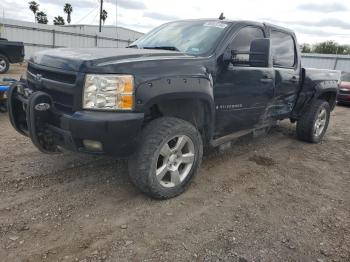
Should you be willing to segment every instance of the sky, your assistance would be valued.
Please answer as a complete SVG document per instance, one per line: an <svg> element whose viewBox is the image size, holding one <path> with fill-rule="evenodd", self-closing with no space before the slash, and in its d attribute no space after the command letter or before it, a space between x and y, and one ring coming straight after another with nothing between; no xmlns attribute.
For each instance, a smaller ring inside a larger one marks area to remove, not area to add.
<svg viewBox="0 0 350 262"><path fill-rule="evenodd" d="M315 43L327 40L334 40L342 44L350 44L350 0L288 0L247 0L243 1L227 0L114 0L104 0L104 9L109 13L105 25L116 25L121 26L145 33L165 22L182 19L207 18L217 18L222 11L227 19L237 20L241 19L272 23L292 29L296 32L298 39L300 43ZM63 11L63 6L67 1L72 5L73 9L71 24L98 24L99 4L100 0L36 0L40 4L39 9L47 13L51 25L54 17L61 14L66 20L66 15ZM0 0L0 15L7 18L29 21L34 21L34 16L28 7L29 0Z"/></svg>

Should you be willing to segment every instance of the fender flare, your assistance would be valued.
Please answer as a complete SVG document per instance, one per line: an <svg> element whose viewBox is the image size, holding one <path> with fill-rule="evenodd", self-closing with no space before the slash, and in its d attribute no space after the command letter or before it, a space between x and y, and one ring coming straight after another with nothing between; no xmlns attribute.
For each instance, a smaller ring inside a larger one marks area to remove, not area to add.
<svg viewBox="0 0 350 262"><path fill-rule="evenodd" d="M314 95L313 100L314 101L319 98L326 93L332 93L335 97L335 99L331 105L330 103L331 110L333 110L336 104L336 99L338 92L338 82L336 81L323 81L318 84L317 85L315 89L316 89L316 91Z"/></svg>
<svg viewBox="0 0 350 262"><path fill-rule="evenodd" d="M207 105L208 114L206 114L207 121L209 128L208 135L212 136L214 130L215 114L215 105L213 91L213 85L212 81L209 77L202 75L197 76L180 76L164 77L140 83L136 89L135 98L136 96L136 110L139 111L145 112L153 106L160 102L168 101L178 99L187 99L201 101Z"/></svg>
<svg viewBox="0 0 350 262"><path fill-rule="evenodd" d="M303 87L299 95L292 113L291 118L296 120L297 119L305 112L311 103L320 98L323 94L328 93L333 93L336 97L338 92L338 82L334 80L327 80L323 81L318 81L315 85L307 87ZM335 100L332 104L330 104L331 109L333 110L336 104L336 98Z"/></svg>

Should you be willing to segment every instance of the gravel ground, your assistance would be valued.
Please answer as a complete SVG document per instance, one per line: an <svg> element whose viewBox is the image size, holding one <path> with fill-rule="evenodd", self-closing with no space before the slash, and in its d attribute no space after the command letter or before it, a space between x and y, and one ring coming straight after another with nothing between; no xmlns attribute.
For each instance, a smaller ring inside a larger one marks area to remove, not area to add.
<svg viewBox="0 0 350 262"><path fill-rule="evenodd" d="M323 142L316 145L298 141L295 136L295 126L286 121L282 122L267 135L253 139L246 137L235 142L232 147L223 152L211 151L206 154L201 169L186 193L176 198L166 201L157 201L149 199L135 189L128 180L126 162L106 157L96 157L67 152L59 155L46 155L38 152L28 139L17 134L9 123L7 115L0 114L0 261L241 261L350 261L350 107L337 107L333 113L329 130Z"/></svg>
<svg viewBox="0 0 350 262"><path fill-rule="evenodd" d="M25 77L25 74L26 62L22 62L24 63L12 64L11 63L10 68L9 71L5 74L0 74L0 79L5 78L11 78L19 80L21 76Z"/></svg>

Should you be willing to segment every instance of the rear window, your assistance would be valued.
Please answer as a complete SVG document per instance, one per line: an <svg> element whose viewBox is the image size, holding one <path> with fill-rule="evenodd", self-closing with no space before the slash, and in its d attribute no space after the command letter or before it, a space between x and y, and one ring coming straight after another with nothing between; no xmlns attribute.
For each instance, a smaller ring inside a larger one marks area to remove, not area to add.
<svg viewBox="0 0 350 262"><path fill-rule="evenodd" d="M288 34L283 32L272 30L271 33L271 37L273 61L274 66L281 67L294 67L296 54L295 53L295 46L294 41L291 35Z"/></svg>

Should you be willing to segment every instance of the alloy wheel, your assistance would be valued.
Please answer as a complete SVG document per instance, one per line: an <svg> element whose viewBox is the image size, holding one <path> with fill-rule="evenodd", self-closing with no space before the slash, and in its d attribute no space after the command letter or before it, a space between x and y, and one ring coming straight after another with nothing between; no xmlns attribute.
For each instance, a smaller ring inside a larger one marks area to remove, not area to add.
<svg viewBox="0 0 350 262"><path fill-rule="evenodd" d="M156 176L159 183L164 187L170 188L178 185L182 183L186 178L189 174L194 163L195 157L195 149L193 141L189 137L185 135L180 135L172 138L163 145L159 153L157 161L156 172Z"/></svg>
<svg viewBox="0 0 350 262"><path fill-rule="evenodd" d="M327 120L327 112L325 108L322 108L318 115L314 125L314 135L317 137L319 137L322 133L325 127Z"/></svg>
<svg viewBox="0 0 350 262"><path fill-rule="evenodd" d="M0 72L3 72L6 68L6 61L4 59L0 59Z"/></svg>

